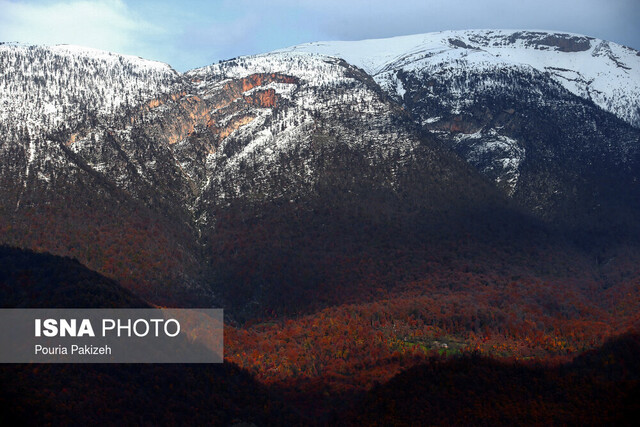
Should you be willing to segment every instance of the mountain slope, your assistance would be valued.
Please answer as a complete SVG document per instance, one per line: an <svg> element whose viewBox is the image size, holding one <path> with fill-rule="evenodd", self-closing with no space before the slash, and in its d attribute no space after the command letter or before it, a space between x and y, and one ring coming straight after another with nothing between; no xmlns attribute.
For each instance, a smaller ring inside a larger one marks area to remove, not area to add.
<svg viewBox="0 0 640 427"><path fill-rule="evenodd" d="M85 264L157 301L169 302L168 294L175 298L177 290L194 288L193 272L197 270L194 255L197 249L193 241L193 232L185 221L175 220L186 215L154 200L161 199L161 191L141 178L134 151L120 146L106 124L121 121L127 110L174 90L181 77L167 65L138 58L71 46L44 47L3 44L0 48L0 101L4 107L2 111L0 149L3 166L0 170L0 186L3 202L0 206L0 227L4 243L78 258ZM89 135L92 151L104 154L108 167L127 172L106 177L102 170L105 164L93 164L80 154L76 141L85 129L104 130Z"/></svg>
<svg viewBox="0 0 640 427"><path fill-rule="evenodd" d="M407 264L417 263L424 255L426 239L433 237L433 243L426 245L435 249L437 239L450 239L465 232L481 235L491 220L484 220L481 213L493 212L489 217L517 216L503 197L469 167L413 125L404 112L378 88L369 76L342 61L315 55L295 54L269 54L235 60L187 73L205 101L218 99L221 90L239 79L248 79L256 73L290 77L295 83L268 83L265 87L248 90L274 91L276 101L272 107L251 113L255 118L215 144L216 149L207 157L207 167L214 171L198 199L199 224L216 224L203 230L210 256L214 285L232 307L247 304L259 312L267 307L286 312L305 311L308 305L321 306L357 296L359 288L374 285L365 275L389 274L384 286L391 286L406 273L399 270L385 273L379 271L395 248L405 248ZM186 140L185 145L206 137L204 131Z"/></svg>
<svg viewBox="0 0 640 427"><path fill-rule="evenodd" d="M0 302L2 308L150 308L150 306L124 289L117 283L87 269L75 260L53 256L49 254L39 254L26 250L0 246Z"/></svg>
<svg viewBox="0 0 640 427"><path fill-rule="evenodd" d="M193 71L170 81L169 90L137 104L123 104L112 114L98 114L89 120L34 135L9 134L2 145L11 168L3 170L2 191L7 200L1 216L5 242L75 257L95 269L109 275L154 302L206 303L213 297L231 301L239 308L252 304L274 306L287 311L297 302L314 305L319 294L333 295L323 305L354 292L352 282L369 281L350 254L367 261L386 254L378 247L391 237L399 251L406 240L411 242L406 263L416 263L426 251L422 239L432 238L432 251L444 235L450 247L455 237L471 232L479 240L496 218L520 217L485 179L412 123L407 114L365 73L343 61L311 54L264 54L239 59ZM70 69L66 73L103 74L88 52L78 52L77 62L90 64L82 70ZM127 78L126 58L118 61L108 74ZM399 268L384 281L391 286L405 274ZM345 270L331 273L327 266L335 262L346 262ZM48 93L40 87L31 94L44 104ZM24 72L18 77L31 86L35 74ZM41 64L18 48L14 55L24 54L22 61ZM91 103L91 95L83 100L80 89L79 104ZM497 228L510 230L512 219ZM181 291L192 297L177 298ZM282 291L289 297L278 302Z"/></svg>
<svg viewBox="0 0 640 427"><path fill-rule="evenodd" d="M162 93L168 93L179 80L179 74L166 64L131 56L122 55L73 45L32 46L10 43L0 44L0 62L2 66L0 77L0 122L4 125L15 125L32 134L46 134L62 127L73 128L91 116L106 117L114 114L121 108L128 105L134 105L152 98Z"/></svg>
<svg viewBox="0 0 640 427"><path fill-rule="evenodd" d="M414 121L424 129L437 134L449 146L533 214L548 222L575 229L602 230L600 224L613 222L620 230L632 226L640 205L638 182L640 135L637 116L640 85L640 57L635 50L597 39L564 33L488 30L447 32L358 42L333 42L304 44L283 51L305 51L336 55L363 67L371 73L382 88L404 106Z"/></svg>
<svg viewBox="0 0 640 427"><path fill-rule="evenodd" d="M179 75L164 64L79 48L0 46L4 65L2 102L17 102L2 122L5 130L0 149L6 167L0 170L0 188L5 202L0 208L0 225L5 243L76 257L88 266L115 279L156 303L229 304L252 313L271 306L287 311L322 302L320 307L350 296L357 300L376 286L388 287L426 275L425 263L435 262L438 270L451 267L451 259L437 254L456 253L462 239L468 244L467 260L479 260L488 247L499 247L516 260L529 247L553 247L573 251L549 224L569 233L599 231L606 237L628 233L638 210L638 129L566 89L551 76L525 64L501 63L483 49L505 49L522 56L537 45L540 55L583 54L593 41L579 37L497 32L493 34L466 32L462 43L447 33L445 50L433 47L434 36L423 36L420 47L401 54L396 41L378 43L387 52L366 63L373 76L341 59L312 53L314 46L235 59ZM544 271L542 260L527 259L527 269ZM403 38L402 50L418 39Z"/></svg>

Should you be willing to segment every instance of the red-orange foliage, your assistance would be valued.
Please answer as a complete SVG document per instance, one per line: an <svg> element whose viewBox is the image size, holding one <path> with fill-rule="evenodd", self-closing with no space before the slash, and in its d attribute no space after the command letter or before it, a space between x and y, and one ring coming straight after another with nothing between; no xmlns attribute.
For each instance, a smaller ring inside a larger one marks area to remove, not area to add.
<svg viewBox="0 0 640 427"><path fill-rule="evenodd" d="M368 389L378 382L385 382L402 370L421 363L432 356L477 353L513 360L534 360L554 364L567 361L586 350L601 345L607 339L623 332L637 322L640 309L640 298L628 298L638 294L637 278L612 290L597 289L595 282L545 281L535 278L502 279L467 273L467 281L453 289L428 281L410 282L393 296L381 291L381 299L371 302L336 306L294 319L251 322L240 328L227 328L225 340L226 359L248 369L263 382L282 385L292 390L324 390L329 393Z"/></svg>

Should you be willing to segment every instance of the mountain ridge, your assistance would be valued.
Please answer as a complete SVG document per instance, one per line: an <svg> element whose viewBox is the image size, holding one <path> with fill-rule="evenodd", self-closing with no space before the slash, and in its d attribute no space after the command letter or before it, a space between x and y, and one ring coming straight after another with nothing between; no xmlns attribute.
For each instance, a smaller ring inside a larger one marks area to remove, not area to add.
<svg viewBox="0 0 640 427"><path fill-rule="evenodd" d="M252 300L281 283L315 284L321 266L354 250L354 241L366 259L369 228L388 238L394 235L411 237L410 264L424 249L414 236L439 240L470 232L477 242L489 228L506 235L515 230L518 217L526 230L547 227L601 233L608 242L613 229L618 237L628 232L636 207L639 131L532 67L470 67L464 56L436 72L395 68L391 86L344 60L311 52L280 51L239 58L182 73L158 63L79 48L13 47L2 45L0 59L8 71L0 75L0 100L7 108L0 123L5 131L0 150L6 166L0 172L0 184L5 200L0 217L6 243L75 256L91 268L108 274L156 301L168 302L176 284L210 302L213 294L225 293L225 283L245 283L232 298ZM465 53L470 43L451 43L446 35L447 52ZM332 248L332 240L341 242L328 258L307 248ZM98 237L109 252L91 247L83 236ZM326 277L330 288L345 285L346 277ZM299 271L290 264L295 257L305 267ZM270 256L263 255L275 241L279 244ZM283 269L293 269L293 276L281 277ZM275 272L277 257L287 261ZM127 240L136 244L121 250ZM214 293L206 287L217 282Z"/></svg>
<svg viewBox="0 0 640 427"><path fill-rule="evenodd" d="M481 55L480 59L472 59L478 65L498 64L502 66L517 64L529 65L541 71L548 71L554 79L578 96L592 99L601 107L617 115L636 127L640 127L640 103L638 93L640 82L640 58L637 50L608 41L573 33L549 31L488 29L484 30L460 30L402 36L384 39L372 39L357 41L311 42L275 51L305 51L340 57L376 76L379 83L390 91L394 76L384 75L399 69L407 70L424 62L441 61L446 62L450 57L463 59L470 51ZM612 71L608 70L604 61L609 61L618 67ZM612 105L614 98L624 98L620 105ZM588 54L594 58L605 58L589 61L584 57ZM518 55L509 51L519 47ZM572 53L576 55L559 55L554 53ZM619 55L624 55L624 62L620 61ZM402 88L397 91L402 97ZM633 71L629 77L627 71Z"/></svg>

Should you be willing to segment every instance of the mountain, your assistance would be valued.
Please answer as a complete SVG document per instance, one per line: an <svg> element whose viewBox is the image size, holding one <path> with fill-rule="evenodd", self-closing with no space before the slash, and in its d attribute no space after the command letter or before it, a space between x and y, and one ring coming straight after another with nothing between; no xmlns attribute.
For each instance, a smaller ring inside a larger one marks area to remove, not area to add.
<svg viewBox="0 0 640 427"><path fill-rule="evenodd" d="M104 117L115 114L122 105L138 104L163 93L169 93L179 80L179 74L166 64L131 56L122 55L73 45L39 46L30 46L12 43L0 44L0 57L2 61L2 82L0 88L1 121L4 126L17 126L31 133L49 133L57 130L61 127L72 128L85 121L92 115Z"/></svg>
<svg viewBox="0 0 640 427"><path fill-rule="evenodd" d="M71 49L74 62L67 64L69 48L35 48L7 45L2 52L17 71L3 75L6 100L21 87L30 88L12 107L19 118L36 111L52 111L50 89L70 80L78 110L94 104L93 94L105 86L120 101L105 104L77 120L66 116L65 101L55 103L54 120L43 116L42 123L7 118L1 154L9 167L2 170L4 242L77 257L81 262L116 279L155 302L205 304L217 294L243 302L271 300L286 286L297 294L319 283L315 272L356 249L368 251L369 227L380 227L386 236L399 227L415 235L412 225L403 225L398 215L409 215L420 222L423 230L436 230L453 221L463 223L485 211L508 210L498 193L464 163L428 135L415 128L403 110L381 90L368 75L341 60L306 54L271 54L229 61L178 76L167 67L134 58ZM118 83L138 78L162 82L158 93L130 93L129 87ZM328 257L326 250L332 241L341 242ZM330 276L328 286L338 286ZM136 96L147 96L142 104ZM54 127L58 119L66 125Z"/></svg>
<svg viewBox="0 0 640 427"><path fill-rule="evenodd" d="M192 284L181 271L189 268L190 258L185 254L193 245L192 233L176 215L152 208L129 190L135 185L143 185L127 156L111 139L101 139L92 148L97 151L115 154L109 160L117 167L129 168L127 174L106 178L101 171L101 165L87 163L74 152L73 140L78 129L99 128L101 124L122 116L122 111L165 92L169 93L180 81L180 75L165 64L73 46L44 47L3 44L0 48L0 59L3 71L0 75L0 101L2 108L0 151L3 166L0 170L0 185L3 202L0 206L0 226L4 243L79 259L86 265L112 278L119 278L126 287L139 289L145 297L153 296L156 301L162 300L163 288L172 287L171 294ZM114 138L106 132L98 137Z"/></svg>
<svg viewBox="0 0 640 427"><path fill-rule="evenodd" d="M367 71L384 90L407 110L419 126L438 135L442 140L528 210L548 222L559 223L564 227L593 229L603 222L616 222L622 230L634 224L632 217L637 213L639 194L638 185L640 126L640 54L636 50L609 42L575 34L532 31L477 30L473 31L454 31L358 42L322 42L305 44L282 50L286 52L311 52L339 57Z"/></svg>
<svg viewBox="0 0 640 427"><path fill-rule="evenodd" d="M640 56L637 50L611 42L578 34L542 31L478 30L447 31L417 35L359 41L317 42L299 45L280 50L284 52L310 52L344 59L348 62L365 70L387 91L403 98L406 92L398 74L401 70L405 73L439 74L451 78L460 73L482 70L509 69L516 67L523 67L543 73L575 95L590 100L603 109L614 114L635 127L640 127ZM463 99L457 99L458 104L462 104Z"/></svg>
<svg viewBox="0 0 640 427"><path fill-rule="evenodd" d="M39 254L32 251L0 246L0 307L5 308L152 308L115 282L87 269L76 260L58 257L48 254Z"/></svg>
<svg viewBox="0 0 640 427"><path fill-rule="evenodd" d="M634 116L623 115L637 102L637 60L632 51L609 42L606 56L605 42L580 36L537 32L474 31L431 34L379 41L316 43L255 56L233 59L182 74L161 63L71 46L38 47L9 44L0 45L2 119L0 190L5 201L0 210L3 243L74 257L153 302L165 304L229 304L248 314L274 309L286 312L363 297L372 289L392 287L410 278L426 276L424 265L432 263L438 271L456 268L444 253L457 253L461 239L469 243L465 258L487 266L486 248L501 248L505 261L526 258L524 265L534 275L547 268L545 262L525 254L525 247L552 247L570 256L589 258L594 242L600 255L609 251L609 242L637 238L639 137ZM580 70L585 87L562 80L570 72L548 71L552 63L575 68L589 60L607 76L608 90L592 71Z"/></svg>

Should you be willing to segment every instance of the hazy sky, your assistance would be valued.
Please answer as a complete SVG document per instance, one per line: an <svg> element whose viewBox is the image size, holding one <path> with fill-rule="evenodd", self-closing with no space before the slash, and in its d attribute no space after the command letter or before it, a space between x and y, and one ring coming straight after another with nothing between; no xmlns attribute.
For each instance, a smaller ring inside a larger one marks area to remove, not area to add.
<svg viewBox="0 0 640 427"><path fill-rule="evenodd" d="M396 36L452 29L489 28L559 30L580 33L609 40L640 49L640 0L378 0L220 0L216 1L194 0L173 1L153 0L100 0L96 1L60 0L28 1L0 0L0 41L15 41L34 44L78 44L163 61L182 71L237 56L264 52L305 42L323 40L355 40Z"/></svg>

